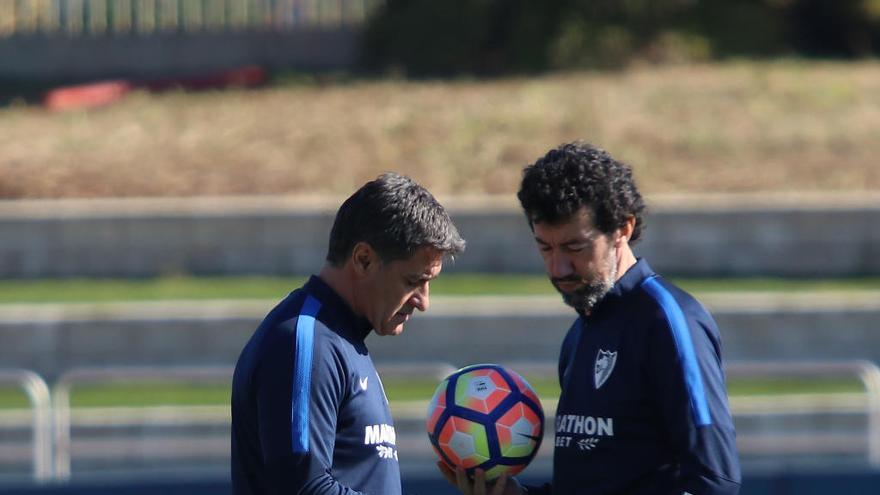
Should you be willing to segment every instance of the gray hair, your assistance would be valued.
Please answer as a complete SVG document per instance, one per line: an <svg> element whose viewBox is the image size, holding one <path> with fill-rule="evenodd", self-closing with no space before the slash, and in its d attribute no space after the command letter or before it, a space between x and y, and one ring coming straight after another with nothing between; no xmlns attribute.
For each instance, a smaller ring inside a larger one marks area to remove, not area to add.
<svg viewBox="0 0 880 495"><path fill-rule="evenodd" d="M427 190L408 177L392 172L388 172L365 184L345 201L338 210L330 235L327 262L340 267L350 255L358 242L366 242L376 251L383 262L387 262L409 258L419 248L425 246L436 248L450 257L463 251L466 244L443 207Z"/></svg>

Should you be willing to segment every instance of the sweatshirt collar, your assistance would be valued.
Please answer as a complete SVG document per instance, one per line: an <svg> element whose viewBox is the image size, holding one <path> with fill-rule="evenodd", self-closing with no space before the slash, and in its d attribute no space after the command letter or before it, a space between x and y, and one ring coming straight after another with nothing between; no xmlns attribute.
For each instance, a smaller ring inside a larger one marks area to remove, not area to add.
<svg viewBox="0 0 880 495"><path fill-rule="evenodd" d="M615 283L611 290L606 297L617 297L622 296L637 289L641 285L643 281L655 274L647 262L642 258L637 258L636 263L627 270Z"/></svg>
<svg viewBox="0 0 880 495"><path fill-rule="evenodd" d="M637 262L626 271L615 283L610 290L591 310L589 314L594 314L611 305L635 290L641 285L643 281L655 275L655 273L643 258L637 258ZM578 309L578 313L583 317L588 316L582 311Z"/></svg>
<svg viewBox="0 0 880 495"><path fill-rule="evenodd" d="M320 312L328 327L340 334L363 341L373 329L372 325L365 317L358 315L340 295L316 275L312 275L303 287L306 292L319 300L326 311Z"/></svg>

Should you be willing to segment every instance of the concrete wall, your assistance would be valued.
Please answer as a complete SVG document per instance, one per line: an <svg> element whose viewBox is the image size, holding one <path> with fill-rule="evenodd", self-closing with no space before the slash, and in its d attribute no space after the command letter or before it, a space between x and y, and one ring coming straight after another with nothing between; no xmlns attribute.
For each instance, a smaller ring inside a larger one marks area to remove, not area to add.
<svg viewBox="0 0 880 495"><path fill-rule="evenodd" d="M233 365L242 347L273 302L260 301L243 303L223 302L201 303L150 303L85 306L16 305L0 308L0 360L1 366L30 368L50 380L65 371L80 366L187 365ZM527 298L487 303L473 298L469 300L435 300L432 310L411 320L403 337L370 337L367 341L374 359L381 363L442 361L457 365L488 362L556 361L564 334L574 319L574 313L553 298ZM868 359L880 363L880 296L868 304L783 304L751 310L718 299L708 304L722 331L726 360Z"/></svg>
<svg viewBox="0 0 880 495"><path fill-rule="evenodd" d="M162 34L93 37L89 36L72 37L39 35L20 35L0 40L0 81L29 81L33 82L76 81L117 78L146 80L164 77L193 75L250 65L258 65L268 69L329 70L351 69L356 62L358 29L352 28L324 28L303 26L295 30L251 32Z"/></svg>
<svg viewBox="0 0 880 495"><path fill-rule="evenodd" d="M264 197L254 198L0 202L0 277L17 278L58 277L146 277L171 273L301 275L318 271L326 252L327 238L338 201ZM746 196L723 196L707 198L654 198L643 241L635 246L637 254L647 257L655 269L667 275L704 276L790 276L813 277L880 275L880 194L845 198L777 198L772 201ZM451 198L444 200L469 247L448 270L457 271L540 273L543 269L528 227L512 198L495 199Z"/></svg>

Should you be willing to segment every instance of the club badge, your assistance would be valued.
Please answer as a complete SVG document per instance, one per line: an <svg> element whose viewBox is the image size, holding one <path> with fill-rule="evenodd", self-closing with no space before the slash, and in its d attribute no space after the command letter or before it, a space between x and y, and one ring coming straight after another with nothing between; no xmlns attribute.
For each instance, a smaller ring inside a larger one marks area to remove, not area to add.
<svg viewBox="0 0 880 495"><path fill-rule="evenodd" d="M599 349L594 368L594 380L595 388L598 389L605 383L611 374L616 363L617 356L617 352L612 352Z"/></svg>

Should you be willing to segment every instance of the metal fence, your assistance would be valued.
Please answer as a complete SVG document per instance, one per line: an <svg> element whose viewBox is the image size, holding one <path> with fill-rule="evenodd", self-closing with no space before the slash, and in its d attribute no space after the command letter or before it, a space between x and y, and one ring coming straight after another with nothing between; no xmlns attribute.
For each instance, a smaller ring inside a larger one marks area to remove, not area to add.
<svg viewBox="0 0 880 495"><path fill-rule="evenodd" d="M53 478L52 465L50 432L52 428L50 414L50 392L45 382L36 374L30 371L18 369L0 369L0 386L14 386L24 391L28 397L30 403L31 455L33 479L37 481L45 481ZM9 445L2 446L9 450Z"/></svg>
<svg viewBox="0 0 880 495"><path fill-rule="evenodd" d="M303 26L318 26L335 27L361 24L384 0L0 0L0 37L37 34L71 36L146 35L179 32L230 32L252 30L283 30Z"/></svg>
<svg viewBox="0 0 880 495"><path fill-rule="evenodd" d="M731 399L731 409L738 422L738 446L741 453L763 454L773 460L773 465L786 465L779 462L780 458L807 453L826 453L840 458L846 456L865 457L868 465L875 469L880 468L880 369L872 362L864 360L839 361L773 362L746 362L730 363L727 367L727 376L743 379L769 378L774 379L804 379L821 380L839 378L856 377L861 381L865 394L855 400L835 394L818 401L799 396L785 398L769 396L749 405L746 401ZM854 414L864 416L864 420L831 428L821 420L803 421L808 416L818 417L847 416ZM766 426L745 435L741 434L747 416L760 417ZM771 431L766 431L769 424Z"/></svg>
<svg viewBox="0 0 880 495"><path fill-rule="evenodd" d="M66 373L54 384L50 419L49 390L37 375L20 370L0 370L0 382L23 388L31 398L30 420L18 419L18 429L32 429L32 475L36 481L69 480L73 471L89 476L114 474L199 472L216 473L228 470L229 405L122 407L71 409L70 391L81 386L169 382L229 386L232 368L200 366L196 367L138 367L80 368ZM735 397L731 404L738 431L738 444L743 460L771 459L773 465L784 467L825 465L832 460L842 466L880 467L880 370L873 362L855 360L822 362L732 363L727 368L729 378L803 379L860 378L865 393L826 395L820 403L801 396L781 396L751 397L756 401L744 402L749 397ZM401 460L401 469L414 476L434 469L434 456L423 432L426 401L397 401L393 406L398 442L408 453L408 465ZM448 363L390 363L378 366L383 377L423 377L439 380L454 369ZM518 362L506 364L529 377L554 376L556 366L549 362ZM543 449L531 470L545 474L549 472L551 449ZM544 403L549 425L555 413L555 400ZM551 445L553 432L550 428L544 441ZM74 460L81 469L71 469ZM814 416L813 420L804 422L805 416ZM805 463L804 454L813 458Z"/></svg>
<svg viewBox="0 0 880 495"><path fill-rule="evenodd" d="M69 371L61 376L53 388L55 454L55 476L59 481L69 480L71 473L71 415L70 392L75 385L91 384L134 383L146 381L160 381L164 383L194 384L220 384L230 388L233 371L231 367L200 366L202 367L140 367L82 368ZM172 457L177 449L164 447L158 450L166 457ZM103 454L98 454L106 457L109 452L107 441L100 443ZM230 419L224 414L221 423L228 424ZM216 443L208 448L215 451L219 447ZM226 447L226 434L225 430L222 446ZM131 442L136 440L122 438L124 441ZM198 417L189 422L199 422ZM178 415L172 411L172 416ZM117 455L123 455L117 450Z"/></svg>

